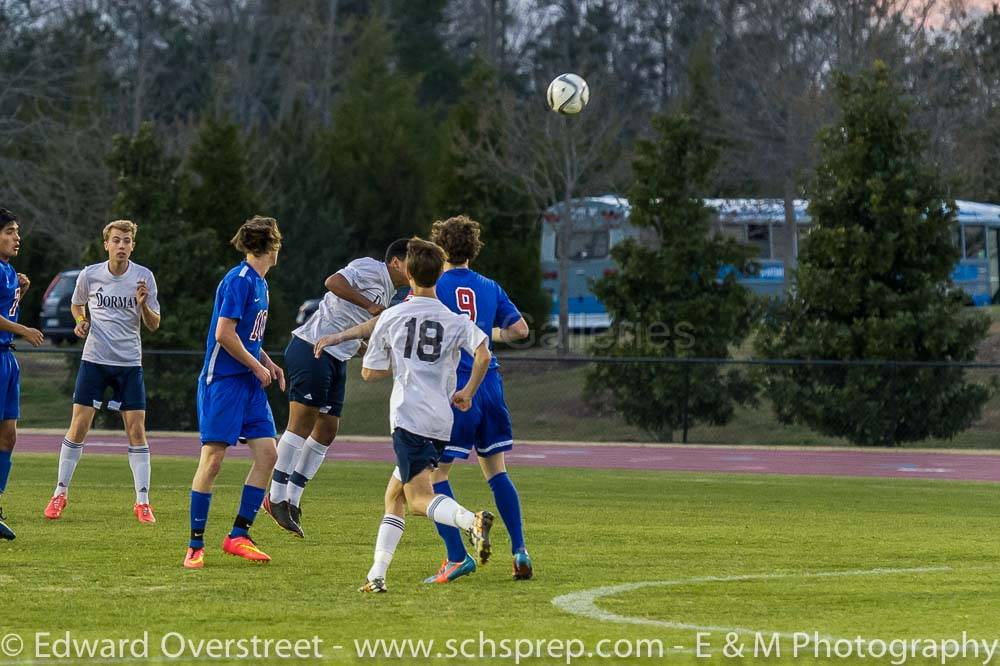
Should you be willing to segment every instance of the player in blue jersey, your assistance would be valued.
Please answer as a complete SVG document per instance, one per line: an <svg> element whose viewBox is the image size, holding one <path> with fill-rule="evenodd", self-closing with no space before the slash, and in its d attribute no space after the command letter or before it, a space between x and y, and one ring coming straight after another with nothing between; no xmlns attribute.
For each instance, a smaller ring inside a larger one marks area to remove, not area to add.
<svg viewBox="0 0 1000 666"><path fill-rule="evenodd" d="M455 410L451 438L432 477L434 492L453 496L448 479L452 461L459 458L466 459L474 447L484 476L493 493L496 505L511 539L514 580L524 580L532 578L533 567L524 542L520 497L507 472L504 454L514 446L510 413L505 402L499 364L495 356L469 411ZM498 283L471 270L468 265L482 249L479 223L464 215L433 223L431 239L445 251L448 259L436 290L438 297L444 305L454 312L468 315L493 342L512 342L526 337L530 329L521 314ZM437 573L424 582L445 583L475 570L475 561L466 551L459 530L442 525L436 526L447 547L447 557ZM458 368L458 387L468 382L472 359L464 352Z"/></svg>
<svg viewBox="0 0 1000 666"><path fill-rule="evenodd" d="M531 579L534 567L525 547L519 495L506 470L504 453L512 449L513 438L510 414L504 400L502 380L496 358L492 357L489 370L468 412L455 410L451 437L432 476L434 492L454 497L448 479L452 462L457 458L467 458L474 447L482 470L493 493L497 507L510 536L513 559L513 579L519 580ZM530 330L520 313L499 284L469 269L469 262L477 256L483 245L480 239L480 225L465 215L433 223L432 238L447 254L445 270L435 286L438 299L453 312L468 315L493 342L512 342L527 337ZM447 556L436 574L426 579L427 583L445 583L476 571L475 561L466 551L459 530L438 524L439 533L447 546ZM369 337L378 319L326 337L317 344L314 353L320 354L322 345L339 344L346 340ZM402 483L395 473L386 488L385 507L387 514L402 516ZM471 358L464 353L457 370L459 388L470 378Z"/></svg>
<svg viewBox="0 0 1000 666"><path fill-rule="evenodd" d="M281 244L281 235L275 219L256 216L243 224L231 242L247 258L227 273L218 286L207 339L205 359L198 386L198 414L202 449L198 468L192 483L190 512L191 536L184 564L184 568L201 569L204 561L204 535L214 483L228 448L245 439L254 460L244 486L239 509L233 528L223 543L223 552L255 562L268 562L271 558L259 549L248 534L261 503L276 460L276 428L264 389L274 380L285 391L285 374L262 349L268 310L268 290L265 274L276 264Z"/></svg>
<svg viewBox="0 0 1000 666"><path fill-rule="evenodd" d="M18 218L8 210L0 208L0 539L13 540L16 535L7 524L2 508L2 500L9 478L12 462L11 457L16 441L16 422L19 417L20 369L13 353L13 338L19 335L36 347L42 343L43 335L39 330L19 325L20 302L31 284L26 275L17 273L9 261L18 254L20 242Z"/></svg>

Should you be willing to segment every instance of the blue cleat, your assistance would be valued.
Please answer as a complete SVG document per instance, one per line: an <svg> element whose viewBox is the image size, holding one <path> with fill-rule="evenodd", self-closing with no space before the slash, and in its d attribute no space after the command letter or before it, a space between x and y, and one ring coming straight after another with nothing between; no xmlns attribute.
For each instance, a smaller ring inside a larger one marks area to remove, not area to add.
<svg viewBox="0 0 1000 666"><path fill-rule="evenodd" d="M464 561L460 562L452 562L445 560L436 574L425 579L423 583L431 583L444 584L466 575L474 573L477 569L476 562L470 555L466 554Z"/></svg>
<svg viewBox="0 0 1000 666"><path fill-rule="evenodd" d="M13 540L17 537L14 532L6 523L6 518L3 514L2 509L0 509L0 539L9 540Z"/></svg>
<svg viewBox="0 0 1000 666"><path fill-rule="evenodd" d="M533 572L532 562L527 552L523 550L516 552L513 558L513 580L528 580L532 578Z"/></svg>

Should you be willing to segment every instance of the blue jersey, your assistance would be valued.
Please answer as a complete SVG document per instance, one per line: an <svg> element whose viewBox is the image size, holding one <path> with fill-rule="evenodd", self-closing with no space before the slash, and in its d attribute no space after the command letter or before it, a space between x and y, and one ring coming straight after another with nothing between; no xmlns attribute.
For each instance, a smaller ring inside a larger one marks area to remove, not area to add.
<svg viewBox="0 0 1000 666"><path fill-rule="evenodd" d="M0 261L0 315L12 322L17 322L19 318L21 290L16 270L8 262ZM13 342L14 334L8 331L0 331L0 345L9 345Z"/></svg>
<svg viewBox="0 0 1000 666"><path fill-rule="evenodd" d="M217 323L220 317L238 320L236 331L242 344L252 356L259 359L268 312L268 289L266 281L245 261L229 271L219 284L216 294L212 319L208 332L202 376L206 384L210 384L214 378L252 373L250 369L232 357L215 339Z"/></svg>
<svg viewBox="0 0 1000 666"><path fill-rule="evenodd" d="M459 314L467 314L486 335L492 352L492 331L493 327L506 328L521 320L521 314L498 283L467 268L454 268L443 273L436 283L436 293L439 300L450 310ZM463 350L458 369L458 373L470 373L472 365L472 357ZM500 366L494 355L490 365L491 370Z"/></svg>

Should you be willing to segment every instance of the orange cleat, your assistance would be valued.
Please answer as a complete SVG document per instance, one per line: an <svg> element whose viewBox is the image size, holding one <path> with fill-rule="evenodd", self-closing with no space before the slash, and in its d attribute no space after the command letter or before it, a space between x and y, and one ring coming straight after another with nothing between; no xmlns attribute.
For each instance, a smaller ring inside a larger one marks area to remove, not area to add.
<svg viewBox="0 0 1000 666"><path fill-rule="evenodd" d="M67 504L67 497L63 494L59 494L53 496L49 501L44 511L45 518L53 520L59 519Z"/></svg>
<svg viewBox="0 0 1000 666"><path fill-rule="evenodd" d="M189 547L183 563L183 568L194 569L202 569L204 565L204 548L193 549Z"/></svg>
<svg viewBox="0 0 1000 666"><path fill-rule="evenodd" d="M153 513L151 505L147 503L144 504L135 504L134 509L134 513L139 521L140 523L151 524L156 524L156 519Z"/></svg>
<svg viewBox="0 0 1000 666"><path fill-rule="evenodd" d="M260 550L249 536L245 536L237 537L227 536L223 544L223 551L228 554L246 559L252 562L256 562L265 563L271 560L270 556Z"/></svg>

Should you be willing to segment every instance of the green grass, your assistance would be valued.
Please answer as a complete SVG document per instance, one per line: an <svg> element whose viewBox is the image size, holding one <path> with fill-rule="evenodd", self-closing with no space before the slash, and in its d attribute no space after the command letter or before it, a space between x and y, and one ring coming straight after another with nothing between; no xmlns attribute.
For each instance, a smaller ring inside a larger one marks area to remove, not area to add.
<svg viewBox="0 0 1000 666"><path fill-rule="evenodd" d="M40 516L53 484L56 462L53 456L18 455L4 507L20 538L0 545L3 633L72 632L75 638L134 638L149 630L154 658L163 635L174 630L190 638L322 638L327 662L355 662L354 639L478 639L480 629L493 639L580 639L591 648L601 639L653 639L694 648L695 630L605 622L569 614L551 604L554 597L591 588L642 581L682 581L604 597L596 603L607 612L654 621L869 638L951 638L965 630L978 638L994 638L1000 594L1000 571L995 558L996 486L936 481L714 475L568 469L519 468L512 473L524 501L528 542L536 567L536 580L515 583L509 579L508 539L502 527L495 532L496 560L470 577L447 586L423 586L419 581L434 569L442 551L431 523L412 515L389 575L390 594L364 597L355 591L368 567L379 518L387 464L329 463L306 491L303 542L287 536L262 515L253 533L274 562L257 567L221 554L218 546L233 517L247 461L227 460L217 486L208 527L206 569L196 573L179 567L187 540L188 491L194 459L155 458L153 498L159 524L139 526L131 516L131 481L125 456L86 455L81 463L63 520L49 523ZM492 497L474 465L457 466L453 480L458 499L470 507L488 506ZM800 577L800 573L945 566L948 571L817 578ZM692 577L791 574L790 578L684 582ZM706 663L683 653L669 663ZM580 660L574 663L621 663L617 660ZM566 663L559 657L527 663ZM398 659L384 663L425 663ZM723 634L712 636L720 649Z"/></svg>

